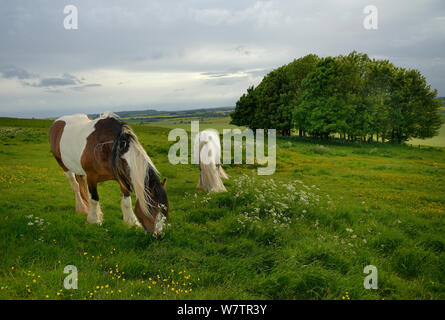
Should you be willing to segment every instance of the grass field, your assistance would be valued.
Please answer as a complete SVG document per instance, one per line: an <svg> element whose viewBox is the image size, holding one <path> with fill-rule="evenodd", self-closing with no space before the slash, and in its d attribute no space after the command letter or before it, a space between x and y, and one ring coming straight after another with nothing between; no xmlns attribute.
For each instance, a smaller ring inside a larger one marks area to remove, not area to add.
<svg viewBox="0 0 445 320"><path fill-rule="evenodd" d="M211 128L218 130L221 134L223 129L227 129L240 128L234 125L229 124L230 120L230 117L214 118L204 119L197 117L193 118L189 118L179 119L178 118L172 119L167 119L155 122L147 123L148 126L156 127L169 128L167 129L182 128L190 132L191 128L190 121L199 121L200 130Z"/></svg>
<svg viewBox="0 0 445 320"><path fill-rule="evenodd" d="M207 195L195 189L200 169L191 165L171 165L166 158L171 142L167 141L169 129L151 125L133 126L141 142L167 182L171 219L163 237L157 240L138 229L128 229L122 221L119 188L116 182L108 182L98 186L104 217L104 226L86 224L86 216L75 214L74 197L65 176L50 153L47 134L51 121L35 120L0 119L0 299L339 299L445 299L445 148L382 145L336 144L321 145L292 138L278 139L276 173L272 176L256 176L256 165L225 165L226 172L232 177L226 183L228 193ZM75 265L78 269L78 290L66 290L63 286L65 265ZM365 290L363 267L374 264L378 269L378 290ZM224 123L219 122L214 126L221 129Z"/></svg>
<svg viewBox="0 0 445 320"><path fill-rule="evenodd" d="M439 134L435 137L428 139L423 140L419 139L411 139L408 143L414 145L412 146L423 145L439 147L444 147L445 149L445 125L443 125L440 130Z"/></svg>

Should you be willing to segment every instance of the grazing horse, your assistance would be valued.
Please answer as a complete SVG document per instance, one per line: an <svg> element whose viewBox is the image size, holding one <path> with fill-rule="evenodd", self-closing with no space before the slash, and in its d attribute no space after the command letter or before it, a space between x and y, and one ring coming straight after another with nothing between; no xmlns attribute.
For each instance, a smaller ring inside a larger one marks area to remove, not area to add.
<svg viewBox="0 0 445 320"><path fill-rule="evenodd" d="M64 170L75 195L77 213L88 213L87 222L92 223L103 224L103 215L99 203L97 188L97 183L109 180L117 180L120 186L122 194L121 206L124 222L130 226L142 226L147 231L157 235L162 232L163 223L168 217L169 205L164 187L165 179L160 183L159 173L132 130L127 124L120 120L118 116L112 113L106 113L94 120L83 114L64 116L56 120L49 129L49 137L51 150L58 163ZM130 193L133 189L136 195L135 213L133 212Z"/></svg>
<svg viewBox="0 0 445 320"><path fill-rule="evenodd" d="M200 174L199 182L197 188L209 193L216 192L225 192L227 191L221 179L222 178L229 179L221 165L221 147L219 135L217 131L209 129L207 129L196 135L194 143L194 157L195 163L199 162Z"/></svg>

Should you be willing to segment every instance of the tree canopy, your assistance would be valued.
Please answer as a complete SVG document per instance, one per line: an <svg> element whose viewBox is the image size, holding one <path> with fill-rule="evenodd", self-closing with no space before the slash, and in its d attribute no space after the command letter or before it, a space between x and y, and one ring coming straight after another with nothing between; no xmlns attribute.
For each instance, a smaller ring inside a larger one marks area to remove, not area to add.
<svg viewBox="0 0 445 320"><path fill-rule="evenodd" d="M289 135L296 131L301 136L309 136L322 139L328 139L334 136L344 139L353 140L370 141L374 139L396 143L401 143L411 138L427 138L435 136L444 121L439 112L442 102L437 97L437 90L432 90L418 70L409 70L395 66L387 60L370 59L366 54L353 52L346 56L320 58L312 54L303 57L270 72L257 87L249 87L246 93L240 97L232 114L232 124L248 127L252 129L262 128L267 129L273 128L283 135Z"/></svg>

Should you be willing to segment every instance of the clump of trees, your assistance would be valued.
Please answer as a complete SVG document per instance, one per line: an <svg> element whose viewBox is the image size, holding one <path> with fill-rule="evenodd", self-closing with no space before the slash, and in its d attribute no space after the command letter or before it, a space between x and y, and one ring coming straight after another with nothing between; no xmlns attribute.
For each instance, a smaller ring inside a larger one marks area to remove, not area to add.
<svg viewBox="0 0 445 320"><path fill-rule="evenodd" d="M237 102L235 110L231 114L232 124L248 127L252 129L263 128L274 128L284 136L295 134L323 139L335 137L351 141L359 140L365 142L378 141L396 143L401 143L412 138L428 138L436 135L444 121L439 112L442 102L437 98L437 90L432 90L418 70L409 70L395 66L387 60L370 59L366 54L354 52L346 56L320 58L312 53L268 73L257 87L250 86Z"/></svg>

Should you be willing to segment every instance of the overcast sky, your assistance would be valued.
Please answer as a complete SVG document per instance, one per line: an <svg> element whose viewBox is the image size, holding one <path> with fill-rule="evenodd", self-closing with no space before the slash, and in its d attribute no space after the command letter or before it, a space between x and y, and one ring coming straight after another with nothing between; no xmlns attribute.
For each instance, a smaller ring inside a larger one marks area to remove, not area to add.
<svg viewBox="0 0 445 320"><path fill-rule="evenodd" d="M109 110L114 111L144 109L172 110L206 107L232 106L249 86L258 84L266 73L275 68L310 53L322 56L347 54L353 50L366 53L372 57L389 59L396 65L420 70L432 88L438 89L440 97L445 94L445 0L378 1L340 0L318 1L314 0L270 1L236 0L213 1L195 0L168 1L132 0L123 1L109 0L38 0L12 1L0 0L0 116L48 117L81 112L96 113ZM368 5L375 5L378 10L378 30L367 30L363 27L364 9ZM78 30L64 29L64 6L74 4L78 10Z"/></svg>

